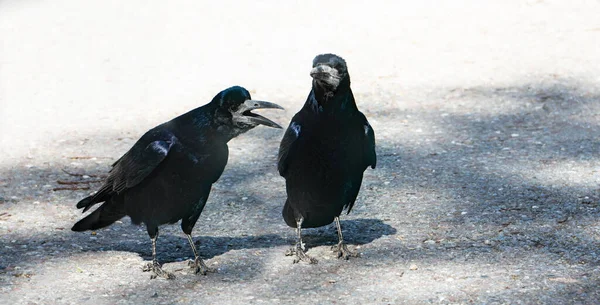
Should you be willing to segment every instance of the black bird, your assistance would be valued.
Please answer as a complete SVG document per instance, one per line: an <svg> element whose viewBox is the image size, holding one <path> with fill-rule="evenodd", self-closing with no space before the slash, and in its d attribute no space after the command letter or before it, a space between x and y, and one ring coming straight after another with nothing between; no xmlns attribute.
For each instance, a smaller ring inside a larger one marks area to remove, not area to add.
<svg viewBox="0 0 600 305"><path fill-rule="evenodd" d="M175 276L163 270L156 257L156 245L159 225L176 223L181 219L181 227L187 237L195 257L190 263L195 272L205 274L210 270L199 256L191 236L192 230L205 205L213 183L219 179L228 161L228 141L260 124L281 129L277 123L250 111L262 108L283 108L274 103L252 100L248 91L242 87L236 86L222 91L213 98L211 102L175 118L148 131L134 144L132 148L113 164L109 174L98 192L80 201L76 206L85 212L97 203L104 202L99 208L75 224L71 230L76 231L94 230L108 226L125 216L129 216L134 224L144 223L152 242L153 261L146 266L143 271L154 271L153 278L159 276L171 279Z"/></svg>
<svg viewBox="0 0 600 305"><path fill-rule="evenodd" d="M294 262L301 260L317 264L317 260L305 254L301 236L301 228L311 228L325 226L335 221L339 239L339 243L331 249L345 259L358 254L348 250L343 240L339 216L345 207L350 212L358 195L364 172L368 166L375 168L376 160L374 131L363 114L357 108L350 86L350 80L345 60L335 54L323 54L315 57L310 75L313 79L311 91L303 107L293 118L282 139L279 150L278 171L286 180L287 199L282 212L286 224L296 229L298 242L286 255L296 255Z"/></svg>

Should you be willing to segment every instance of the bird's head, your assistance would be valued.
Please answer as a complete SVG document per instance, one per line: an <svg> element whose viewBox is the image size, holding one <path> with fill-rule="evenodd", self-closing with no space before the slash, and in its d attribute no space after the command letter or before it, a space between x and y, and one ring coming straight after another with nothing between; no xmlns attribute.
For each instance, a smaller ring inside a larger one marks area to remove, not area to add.
<svg viewBox="0 0 600 305"><path fill-rule="evenodd" d="M218 103L217 117L218 123L227 129L232 129L234 137L259 125L263 125L276 128L282 128L280 125L263 116L252 112L252 110L269 108L274 109L285 109L274 103L264 101L252 100L248 91L244 87L235 86L224 90L212 99Z"/></svg>
<svg viewBox="0 0 600 305"><path fill-rule="evenodd" d="M341 82L349 78L346 63L344 59L334 54L322 54L316 56L313 61L312 69L310 75L313 79L315 84L329 91L336 91Z"/></svg>

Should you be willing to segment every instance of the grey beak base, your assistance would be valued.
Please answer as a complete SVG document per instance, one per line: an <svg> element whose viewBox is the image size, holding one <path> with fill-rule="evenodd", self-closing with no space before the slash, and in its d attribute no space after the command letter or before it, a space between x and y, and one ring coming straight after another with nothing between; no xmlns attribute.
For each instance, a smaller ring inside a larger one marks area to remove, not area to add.
<svg viewBox="0 0 600 305"><path fill-rule="evenodd" d="M319 65L315 67L310 71L310 76L314 78L321 79L328 77L326 76L337 77L337 71L333 68L326 65Z"/></svg>

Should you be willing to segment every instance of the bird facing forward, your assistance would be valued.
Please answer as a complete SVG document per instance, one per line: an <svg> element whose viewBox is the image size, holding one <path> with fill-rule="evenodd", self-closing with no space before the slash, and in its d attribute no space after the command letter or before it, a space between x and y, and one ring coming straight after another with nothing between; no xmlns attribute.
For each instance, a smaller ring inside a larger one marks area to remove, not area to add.
<svg viewBox="0 0 600 305"><path fill-rule="evenodd" d="M335 221L339 242L333 249L339 257L347 259L358 254L348 250L343 240L339 217L344 208L350 212L358 195L363 177L363 172L370 166L375 169L376 163L375 140L374 132L366 118L357 108L350 86L350 80L345 60L335 54L324 54L315 56L310 74L313 79L312 88L303 107L293 118L285 133L280 145L278 163L278 171L286 180L287 199L282 212L286 224L297 229L297 243L287 254L296 256L294 262L303 261L316 264L317 260L305 254L301 236L301 228L311 228L325 226Z"/></svg>
<svg viewBox="0 0 600 305"><path fill-rule="evenodd" d="M172 224L181 220L181 228L187 237L195 258L190 265L195 272L204 274L211 269L206 266L196 250L191 234L192 230L206 203L213 183L219 179L228 161L228 141L237 136L259 125L281 128L277 123L250 111L262 108L284 109L275 103L252 100L248 91L242 87L236 86L222 91L213 98L211 102L175 118L148 131L136 142L130 150L114 163L103 185L95 194L85 198L76 205L85 212L97 203L103 203L100 207L75 224L71 230L76 231L94 230L108 226L125 216L129 216L134 224L144 223L152 242L152 261L143 270L153 272L154 279L157 275L171 280L175 275L163 270L156 257L156 245L159 225Z"/></svg>

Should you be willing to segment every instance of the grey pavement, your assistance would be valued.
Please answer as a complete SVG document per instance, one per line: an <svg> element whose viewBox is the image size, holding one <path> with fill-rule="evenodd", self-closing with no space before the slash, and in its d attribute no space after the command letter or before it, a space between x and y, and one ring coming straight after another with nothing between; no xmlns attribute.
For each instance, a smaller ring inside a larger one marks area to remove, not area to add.
<svg viewBox="0 0 600 305"><path fill-rule="evenodd" d="M224 1L66 1L0 0L0 304L547 304L600 304L600 195L599 140L600 128L600 2L594 1ZM305 231L309 254L321 260L318 265L295 264L283 254L294 241L294 233L280 218L286 190L275 164L282 131L259 127L230 142L230 160L193 232L205 261L219 272L200 277L188 272L185 260L193 256L178 225L162 227L158 245L159 259L177 280L152 279L140 269L151 256L150 243L144 228L132 225L127 217L107 229L83 233L70 232L71 225L82 216L74 204L99 186L96 181L147 129L209 101L219 91L234 84L246 87L254 98L273 101L287 108L267 115L285 126L304 102L310 88L309 69L316 53L335 52L347 59L356 101L377 133L378 169L367 170L360 195L351 214L341 217L346 239L363 256L346 261L334 258L329 248L337 241L333 225ZM63 190L84 185L90 189Z"/></svg>

